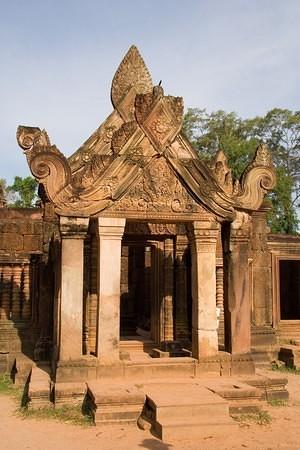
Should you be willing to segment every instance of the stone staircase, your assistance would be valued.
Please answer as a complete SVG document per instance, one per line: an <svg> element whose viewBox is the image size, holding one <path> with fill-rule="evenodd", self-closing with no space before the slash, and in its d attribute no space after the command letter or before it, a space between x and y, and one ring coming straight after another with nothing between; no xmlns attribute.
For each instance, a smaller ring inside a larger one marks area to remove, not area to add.
<svg viewBox="0 0 300 450"><path fill-rule="evenodd" d="M145 393L147 399L143 414L148 421L152 424L152 428L159 438L165 441L186 437L193 438L197 438L204 437L212 433L216 435L222 425L222 434L228 427L228 431L237 426L233 419L229 417L229 406L228 402L209 390L200 383L189 383L182 382L178 383L156 383L144 385L141 389Z"/></svg>
<svg viewBox="0 0 300 450"><path fill-rule="evenodd" d="M137 423L137 421L142 412L145 401L145 396L143 392L135 386L131 384L122 384L118 383L112 384L104 384L98 381L96 381L87 383L87 394L86 403L92 414L96 425L102 424L123 423Z"/></svg>

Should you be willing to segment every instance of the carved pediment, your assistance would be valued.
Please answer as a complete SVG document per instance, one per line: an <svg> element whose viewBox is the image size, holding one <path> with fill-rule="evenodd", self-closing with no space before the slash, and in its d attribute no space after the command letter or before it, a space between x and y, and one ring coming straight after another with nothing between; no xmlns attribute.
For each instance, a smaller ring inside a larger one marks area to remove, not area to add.
<svg viewBox="0 0 300 450"><path fill-rule="evenodd" d="M108 211L128 212L135 213L138 215L141 213L148 215L155 214L172 214L176 215L181 214L201 213L206 211L201 206L196 203L176 176L164 157L153 158L151 163L143 170L143 174L124 196L123 198L113 204Z"/></svg>
<svg viewBox="0 0 300 450"><path fill-rule="evenodd" d="M181 97L165 96L161 85L153 86L149 72L136 47L131 47L118 68L112 83L111 95L114 111L73 155L67 158L51 143L45 130L34 127L18 127L17 140L25 152L29 166L33 175L43 186L45 194L59 215L85 217L103 214L142 215L147 218L152 215L156 217L165 215L190 219L195 214L206 214L210 217L217 217L221 220L234 220L237 210L251 210L259 208L265 194L275 185L275 174L270 154L266 146L259 146L254 159L244 173L238 183L233 184L230 169L224 154L219 152L211 168L204 163L181 132L183 117L183 101Z"/></svg>

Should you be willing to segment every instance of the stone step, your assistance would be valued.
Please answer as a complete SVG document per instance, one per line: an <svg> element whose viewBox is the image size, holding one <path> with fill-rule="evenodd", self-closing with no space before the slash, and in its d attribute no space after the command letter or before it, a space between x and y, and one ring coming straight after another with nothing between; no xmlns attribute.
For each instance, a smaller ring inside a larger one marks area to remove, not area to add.
<svg viewBox="0 0 300 450"><path fill-rule="evenodd" d="M39 367L36 366L32 368L28 389L28 393L29 407L36 409L47 406L53 406L53 403L51 401L51 397L52 385L50 375L50 366L46 365Z"/></svg>
<svg viewBox="0 0 300 450"><path fill-rule="evenodd" d="M12 375L14 383L17 386L23 385L29 381L29 379L31 372L32 368L36 365L34 361L30 358L22 354L16 356L15 361L13 365L12 371Z"/></svg>
<svg viewBox="0 0 300 450"><path fill-rule="evenodd" d="M155 345L153 341L151 340L144 339L140 338L138 339L135 337L129 337L128 339L120 341L120 350L122 351L135 352L149 352Z"/></svg>
<svg viewBox="0 0 300 450"><path fill-rule="evenodd" d="M135 386L130 384L104 384L103 382L95 381L87 383L87 393L86 402L88 407L93 415L95 424L130 423L136 423L143 410L145 399L144 393Z"/></svg>
<svg viewBox="0 0 300 450"><path fill-rule="evenodd" d="M217 381L210 381L205 383L205 386L212 392L227 400L229 404L229 410L230 414L245 414L259 411L261 408L261 391L255 387L235 379L231 379L223 380L221 379Z"/></svg>
<svg viewBox="0 0 300 450"><path fill-rule="evenodd" d="M78 405L82 405L87 391L86 383L80 382L56 382L54 388L54 398L55 408L64 405L70 405L74 406Z"/></svg>
<svg viewBox="0 0 300 450"><path fill-rule="evenodd" d="M243 380L246 383L256 388L260 391L262 400L269 400L273 399L288 400L289 394L287 388L288 381L286 377L282 376L281 374L271 373L266 374L257 370L256 375L252 377L244 377Z"/></svg>
<svg viewBox="0 0 300 450"><path fill-rule="evenodd" d="M146 384L141 388L146 395L148 400L148 404L152 407L155 412L155 418L159 421L164 418L177 417L206 417L210 414L217 415L219 414L228 417L229 413L228 404L225 400L215 395L206 388L200 384L194 383L172 383L166 384L162 383Z"/></svg>
<svg viewBox="0 0 300 450"><path fill-rule="evenodd" d="M160 422L156 422L153 428L158 437L165 442L174 441L180 439L199 439L207 437L211 435L215 437L219 436L223 437L225 432L229 433L237 429L238 425L234 420L229 417L227 419L221 420L218 418L210 420L195 418L189 418L185 419L165 419Z"/></svg>
<svg viewBox="0 0 300 450"><path fill-rule="evenodd" d="M281 345L278 356L279 360L285 362L286 366L291 368L295 368L299 369L300 367L300 345L296 345L286 344L285 345ZM298 340L294 342L298 342Z"/></svg>
<svg viewBox="0 0 300 450"><path fill-rule="evenodd" d="M127 378L139 380L145 379L173 377L193 377L196 373L196 362L193 358L181 357L174 358L152 358L143 364L142 362L136 363L133 361L126 362L124 366L124 376Z"/></svg>
<svg viewBox="0 0 300 450"><path fill-rule="evenodd" d="M153 429L161 439L165 440L188 437L189 438L201 437L205 435L209 432L217 433L220 424L230 427L236 426L235 422L229 417L229 406L227 401L212 392L200 383L192 381L188 383L156 383L146 384L141 387L147 398L146 406L144 413L148 420L152 421Z"/></svg>
<svg viewBox="0 0 300 450"><path fill-rule="evenodd" d="M188 378L196 376L197 362L192 358L186 358L182 357L174 358L155 358L143 357L139 358L134 356L130 361L123 360L112 366L105 364L97 364L97 379L104 380L105 383L111 383L113 379L128 380L129 383L134 382L139 382L143 380L178 377L186 377Z"/></svg>

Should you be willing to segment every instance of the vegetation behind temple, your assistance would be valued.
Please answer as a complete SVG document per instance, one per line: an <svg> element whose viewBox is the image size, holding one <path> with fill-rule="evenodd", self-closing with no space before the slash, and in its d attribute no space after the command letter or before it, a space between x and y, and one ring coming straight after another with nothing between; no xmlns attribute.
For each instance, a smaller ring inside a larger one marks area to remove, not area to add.
<svg viewBox="0 0 300 450"><path fill-rule="evenodd" d="M6 180L0 178L0 197L4 197L5 200L8 207L24 208L33 207L38 199L37 194L38 183L35 179L30 176L23 178L18 176L14 176L14 181L12 185L7 186Z"/></svg>
<svg viewBox="0 0 300 450"><path fill-rule="evenodd" d="M233 112L218 111L209 113L204 109L193 108L187 111L184 118L184 132L198 151L200 158L208 161L220 147L226 154L234 177L239 178L245 168L252 158L258 143L262 141L267 143L272 152L277 174L277 184L274 190L269 196L273 206L269 216L269 224L273 232L290 233L296 233L299 229L299 223L297 215L300 205L300 111L295 112L285 109L274 108L264 116L251 119L243 119ZM37 200L37 183L31 176L23 178L16 176L12 185L7 186L5 180L0 179L0 198L2 189L8 207L33 207Z"/></svg>
<svg viewBox="0 0 300 450"><path fill-rule="evenodd" d="M247 165L251 160L258 144L263 141L267 143L272 153L277 175L277 184L274 190L269 196L273 206L269 216L269 224L271 231L294 234L299 230L299 221L298 217L300 204L300 111L295 112L285 109L274 108L264 116L251 119L242 119L233 112L218 111L209 113L204 109L193 108L187 111L184 118L184 129L185 133L199 153L200 159L209 160L218 149L223 149L228 158L229 165L232 169L233 177L239 178Z"/></svg>

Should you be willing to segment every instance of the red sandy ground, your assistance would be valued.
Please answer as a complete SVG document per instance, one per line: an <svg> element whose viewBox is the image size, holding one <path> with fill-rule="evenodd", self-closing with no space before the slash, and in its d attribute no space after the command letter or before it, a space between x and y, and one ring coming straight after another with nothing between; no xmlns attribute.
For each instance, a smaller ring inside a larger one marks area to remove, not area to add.
<svg viewBox="0 0 300 450"><path fill-rule="evenodd" d="M290 398L288 406L270 406L266 407L272 417L271 425L259 425L255 424L237 427L236 431L225 431L222 438L209 435L197 441L190 441L186 435L175 442L163 443L148 431L144 431L132 426L119 426L93 427L82 428L78 426L69 425L47 420L38 421L34 419L23 419L14 415L16 404L12 399L5 395L0 395L0 450L21 450L25 449L44 450L92 450L96 449L103 450L202 450L249 449L266 450L277 449L300 450L300 376L288 374Z"/></svg>

